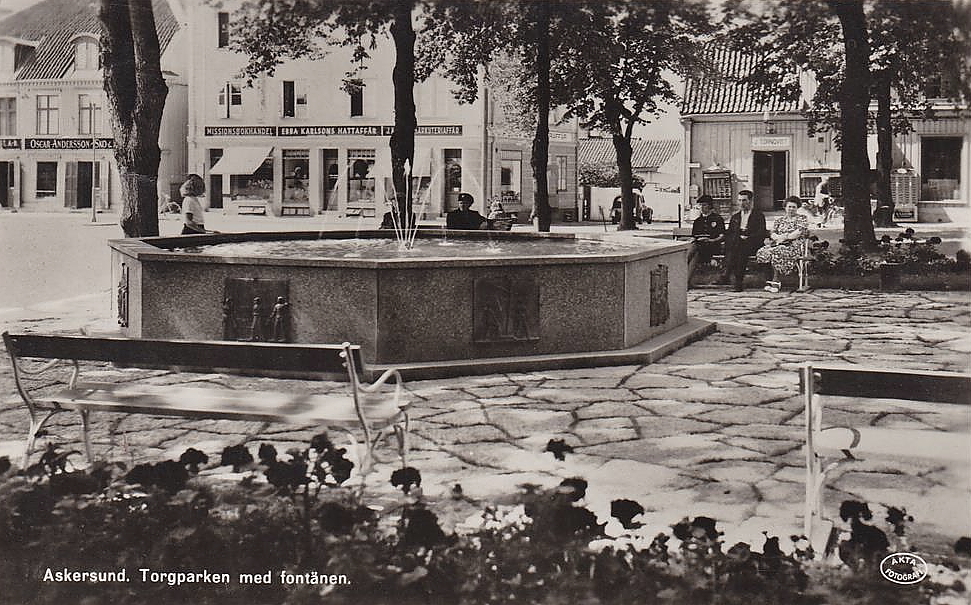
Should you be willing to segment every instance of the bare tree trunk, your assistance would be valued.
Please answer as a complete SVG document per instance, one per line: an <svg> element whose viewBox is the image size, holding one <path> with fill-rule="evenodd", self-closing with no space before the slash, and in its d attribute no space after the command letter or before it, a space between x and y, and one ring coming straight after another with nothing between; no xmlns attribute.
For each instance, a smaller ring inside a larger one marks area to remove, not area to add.
<svg viewBox="0 0 971 605"><path fill-rule="evenodd" d="M536 129L532 145L531 164L534 180L533 214L538 218L538 232L549 232L551 227L551 210L549 202L548 164L549 158L549 119L551 98L550 83L550 47L549 43L550 17L550 8L547 0L540 0L534 4L536 8L537 82L537 120Z"/></svg>
<svg viewBox="0 0 971 605"><path fill-rule="evenodd" d="M878 146L877 159L877 181L876 186L878 203L878 207L889 207L889 212L882 216L881 224L874 226L889 227L893 221L893 214L894 204L892 199L890 186L892 167L892 149L893 139L891 117L891 91L890 78L887 76L880 78L876 88L876 93L878 105L876 130Z"/></svg>
<svg viewBox="0 0 971 605"><path fill-rule="evenodd" d="M102 24L102 60L105 76L104 83L114 135L114 153L120 174L123 206L119 222L127 238L159 235L157 178L161 155L158 142L163 110L168 90L161 73L160 49L151 0L101 0L100 17Z"/></svg>
<svg viewBox="0 0 971 605"><path fill-rule="evenodd" d="M866 145L870 82L869 57L869 45L862 0L827 0L840 20L845 48L845 65L842 88L839 101L842 138L841 159L841 179L845 212L844 223L844 241L849 244L861 244L866 247L876 246L869 200L869 162Z"/></svg>
<svg viewBox="0 0 971 605"><path fill-rule="evenodd" d="M632 162L632 148L630 139L619 133L619 129L612 136L614 146L617 159L617 164L621 187L622 201L622 211L618 231L636 229L634 214L633 179Z"/></svg>
<svg viewBox="0 0 971 605"><path fill-rule="evenodd" d="M412 201L409 192L411 185L410 179L405 173L405 160L414 168L416 117L414 98L415 34L411 18L413 4L412 0L396 0L394 7L394 21L391 26L391 32L396 52L396 62L392 73L394 88L394 131L390 139L390 146L392 161L392 180L395 190L397 209L402 220L410 222L412 214Z"/></svg>

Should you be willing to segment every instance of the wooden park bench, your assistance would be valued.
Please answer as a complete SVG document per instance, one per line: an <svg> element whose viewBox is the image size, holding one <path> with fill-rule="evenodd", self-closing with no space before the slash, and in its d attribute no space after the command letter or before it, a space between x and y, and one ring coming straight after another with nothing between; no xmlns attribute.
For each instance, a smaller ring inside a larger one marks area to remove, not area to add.
<svg viewBox="0 0 971 605"><path fill-rule="evenodd" d="M3 332L3 340L11 358L16 389L28 409L30 423L22 465L26 468L38 433L55 413L71 410L80 412L87 459L92 460L88 415L93 411L313 425L317 424L346 431L356 449L355 430L363 431L364 440L359 450L361 467L365 473L375 460L375 447L388 436L395 436L403 465L407 454L408 404L402 398L403 386L397 369L386 370L373 384L363 385L360 380L363 370L359 346L343 345L128 339L64 335L14 334ZM174 372L237 373L285 378L342 378L350 381L349 393L315 394L257 390L234 390L228 388L82 381L80 361L109 362L122 367L169 370ZM67 382L57 381L51 370L62 363L74 367ZM393 378L394 388L381 388Z"/></svg>
<svg viewBox="0 0 971 605"><path fill-rule="evenodd" d="M824 426L822 396L886 400L887 408L929 412L939 411L941 404L971 406L971 373L871 369L847 365L807 365L800 369L800 390L804 397L805 415L806 495L804 525L805 534L821 553L829 540L829 530L824 525L822 517L823 492L826 474L842 462L867 456L916 458L971 464L971 433L939 430L861 426ZM824 466L822 456L831 456L838 459Z"/></svg>

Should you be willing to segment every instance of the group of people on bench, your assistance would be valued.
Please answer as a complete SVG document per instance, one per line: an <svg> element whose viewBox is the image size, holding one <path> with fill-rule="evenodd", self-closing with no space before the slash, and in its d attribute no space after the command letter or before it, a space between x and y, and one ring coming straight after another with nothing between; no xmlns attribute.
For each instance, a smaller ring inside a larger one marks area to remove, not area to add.
<svg viewBox="0 0 971 605"><path fill-rule="evenodd" d="M742 291L744 274L750 257L754 256L757 262L771 264L774 277L766 283L764 290L775 293L780 292L782 276L794 273L801 253L801 240L809 236L807 216L799 212L801 203L798 197L792 196L785 201L785 215L775 221L771 231L767 230L765 215L753 206L753 193L747 189L737 193L739 210L731 215L727 227L722 217L714 212L714 200L706 194L697 199L702 213L693 223L692 234L693 241L688 256L689 281L699 264L710 262L713 257L724 252L724 265L719 284L731 284L733 291Z"/></svg>

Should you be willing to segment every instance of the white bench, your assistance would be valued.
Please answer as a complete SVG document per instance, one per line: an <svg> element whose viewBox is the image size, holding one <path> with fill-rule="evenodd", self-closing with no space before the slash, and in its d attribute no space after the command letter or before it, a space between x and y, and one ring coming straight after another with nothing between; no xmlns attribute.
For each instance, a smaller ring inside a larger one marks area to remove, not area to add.
<svg viewBox="0 0 971 605"><path fill-rule="evenodd" d="M865 456L930 459L945 462L971 464L971 433L935 430L890 428L867 426L824 426L822 396L877 399L885 400L888 407L928 411L928 407L939 409L942 404L971 406L971 374L965 373L871 369L847 365L806 365L800 371L800 389L804 398L805 411L806 469L804 533L821 553L830 538L821 515L826 474L842 462ZM836 461L823 465L823 456L834 457Z"/></svg>
<svg viewBox="0 0 971 605"><path fill-rule="evenodd" d="M402 399L403 386L397 369L386 370L373 384L364 386L359 379L362 366L359 347L344 343L340 345L125 339L61 335L17 334L3 333L3 340L11 358L16 388L28 411L30 422L22 465L26 468L38 433L54 414L70 410L80 411L86 455L92 460L88 418L92 411L285 423L306 425L315 424L345 430L357 448L354 430L363 431L364 439L359 459L366 474L375 459L375 447L386 437L395 436L403 466L407 463L408 403ZM258 390L236 390L220 388L82 381L80 361L110 362L123 367L165 369L177 372L242 373L278 377L344 378L350 381L349 393L313 394ZM50 386L52 368L65 362L74 368L66 384ZM393 378L393 390L381 389Z"/></svg>

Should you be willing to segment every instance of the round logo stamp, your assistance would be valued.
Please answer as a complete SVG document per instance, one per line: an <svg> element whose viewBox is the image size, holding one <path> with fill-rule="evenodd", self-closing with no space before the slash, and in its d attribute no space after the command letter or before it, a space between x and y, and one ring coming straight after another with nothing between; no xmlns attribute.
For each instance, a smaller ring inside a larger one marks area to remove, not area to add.
<svg viewBox="0 0 971 605"><path fill-rule="evenodd" d="M928 575L928 566L925 560L913 553L902 552L889 555L880 562L880 574L886 579L892 582L903 585L915 584L923 580Z"/></svg>

